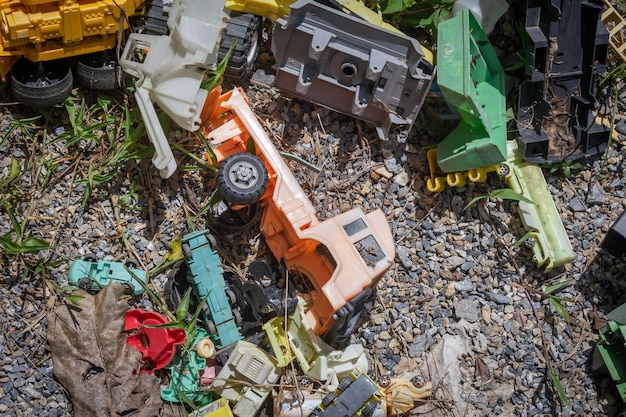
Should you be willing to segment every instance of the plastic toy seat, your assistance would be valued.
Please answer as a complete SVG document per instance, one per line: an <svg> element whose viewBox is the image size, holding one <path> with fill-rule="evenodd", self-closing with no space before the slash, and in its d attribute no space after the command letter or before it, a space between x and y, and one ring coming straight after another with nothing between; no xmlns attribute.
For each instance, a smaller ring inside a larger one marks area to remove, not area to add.
<svg viewBox="0 0 626 417"><path fill-rule="evenodd" d="M184 329L151 327L168 323L167 318L160 313L150 312L140 309L129 310L126 315L125 331L130 333L127 339L127 344L134 347L141 353L144 364L139 371L150 373L163 368L169 364L173 357L176 351L176 346L185 342L186 336Z"/></svg>

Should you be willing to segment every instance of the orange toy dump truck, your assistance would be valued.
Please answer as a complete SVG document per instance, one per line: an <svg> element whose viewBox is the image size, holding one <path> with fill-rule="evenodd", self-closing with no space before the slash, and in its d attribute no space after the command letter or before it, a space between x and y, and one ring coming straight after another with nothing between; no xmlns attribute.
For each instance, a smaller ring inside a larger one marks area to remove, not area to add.
<svg viewBox="0 0 626 417"><path fill-rule="evenodd" d="M218 186L224 199L235 205L248 205L259 201L264 208L260 226L268 245L276 258L284 262L288 269L305 277L309 284L308 296L309 306L306 316L314 332L319 335L326 334L334 320L349 321L351 308L344 308L357 296L375 285L392 265L395 254L393 238L384 213L379 209L366 214L358 207L323 221L318 220L315 210L294 176L269 138L251 109L242 90L237 88L222 95L219 88L210 93L203 110L201 130L208 140L218 165ZM255 155L248 152L250 139L254 142Z"/></svg>

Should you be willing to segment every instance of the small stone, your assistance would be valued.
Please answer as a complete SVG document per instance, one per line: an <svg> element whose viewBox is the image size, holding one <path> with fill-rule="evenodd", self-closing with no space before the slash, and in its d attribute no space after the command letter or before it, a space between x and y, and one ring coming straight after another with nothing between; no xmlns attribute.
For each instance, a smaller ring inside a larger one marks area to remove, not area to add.
<svg viewBox="0 0 626 417"><path fill-rule="evenodd" d="M590 204L602 204L606 201L607 197L606 193L597 181L594 181L590 188L586 201Z"/></svg>
<svg viewBox="0 0 626 417"><path fill-rule="evenodd" d="M615 128L619 133L624 134L626 135L626 121L624 120L620 120L620 121L616 123Z"/></svg>
<svg viewBox="0 0 626 417"><path fill-rule="evenodd" d="M363 186L360 192L361 195L366 196L370 193L371 189L371 182L368 180Z"/></svg>
<svg viewBox="0 0 626 417"><path fill-rule="evenodd" d="M407 173L403 171L398 174L394 177L393 178L393 182L403 187L406 186L409 182L409 177Z"/></svg>
<svg viewBox="0 0 626 417"><path fill-rule="evenodd" d="M456 292L455 283L449 283L446 288L444 294L447 299L448 299L452 298L455 294Z"/></svg>
<svg viewBox="0 0 626 417"><path fill-rule="evenodd" d="M477 300L463 299L458 301L455 305L455 315L457 319L464 319L471 323L478 321L479 317L479 305Z"/></svg>
<svg viewBox="0 0 626 417"><path fill-rule="evenodd" d="M583 204L578 197L575 197L569 201L568 206L572 211L577 212L582 212L586 210L586 208Z"/></svg>
<svg viewBox="0 0 626 417"><path fill-rule="evenodd" d="M510 304L512 300L508 296L501 294L490 292L486 292L487 299L491 300L497 304Z"/></svg>
<svg viewBox="0 0 626 417"><path fill-rule="evenodd" d="M378 340L390 340L391 338L391 336L389 332L387 331L381 331L378 338L380 339Z"/></svg>
<svg viewBox="0 0 626 417"><path fill-rule="evenodd" d="M396 249L397 256L404 268L409 269L411 269L413 265L411 258L409 249L404 246L398 245Z"/></svg>
<svg viewBox="0 0 626 417"><path fill-rule="evenodd" d="M485 324L489 325L491 322L491 309L487 308L483 308L481 311L482 313L482 317Z"/></svg>
<svg viewBox="0 0 626 417"><path fill-rule="evenodd" d="M451 256L446 258L445 258L442 263L442 267L445 269L452 270L458 267L464 263L465 262L463 258L459 256Z"/></svg>
<svg viewBox="0 0 626 417"><path fill-rule="evenodd" d="M393 176L393 175L385 166L381 166L374 169L373 172L382 177L387 179L391 179Z"/></svg>
<svg viewBox="0 0 626 417"><path fill-rule="evenodd" d="M464 280L456 282L455 287L457 291L470 291L474 290L474 285L470 279L464 279Z"/></svg>

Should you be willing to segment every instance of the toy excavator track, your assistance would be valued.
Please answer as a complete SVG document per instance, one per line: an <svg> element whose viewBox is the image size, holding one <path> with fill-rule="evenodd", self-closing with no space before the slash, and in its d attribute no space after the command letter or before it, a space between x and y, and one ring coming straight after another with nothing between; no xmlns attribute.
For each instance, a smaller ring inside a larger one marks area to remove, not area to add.
<svg viewBox="0 0 626 417"><path fill-rule="evenodd" d="M233 12L224 30L220 44L219 54L218 56L220 61L225 57L231 47L235 43L224 75L229 78L240 80L249 78L252 74L253 67L259 52L259 43L261 35L261 17L251 14L241 14Z"/></svg>
<svg viewBox="0 0 626 417"><path fill-rule="evenodd" d="M152 0L147 11L144 33L155 35L168 35L168 29L167 22L169 14L168 12L164 10L164 4L163 0Z"/></svg>

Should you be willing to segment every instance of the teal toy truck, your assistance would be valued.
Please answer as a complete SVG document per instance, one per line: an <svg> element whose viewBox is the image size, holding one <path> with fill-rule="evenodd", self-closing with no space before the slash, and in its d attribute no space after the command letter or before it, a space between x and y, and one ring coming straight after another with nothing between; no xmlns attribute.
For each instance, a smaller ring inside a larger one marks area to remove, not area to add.
<svg viewBox="0 0 626 417"><path fill-rule="evenodd" d="M228 298L230 293L225 282L219 256L213 248L216 244L213 236L206 231L197 231L185 235L180 242L187 266L187 281L191 286L194 294L199 301L206 297L206 301L202 308L204 321L215 345L219 349L230 345L242 339L237 322L242 321L239 311L231 306Z"/></svg>

